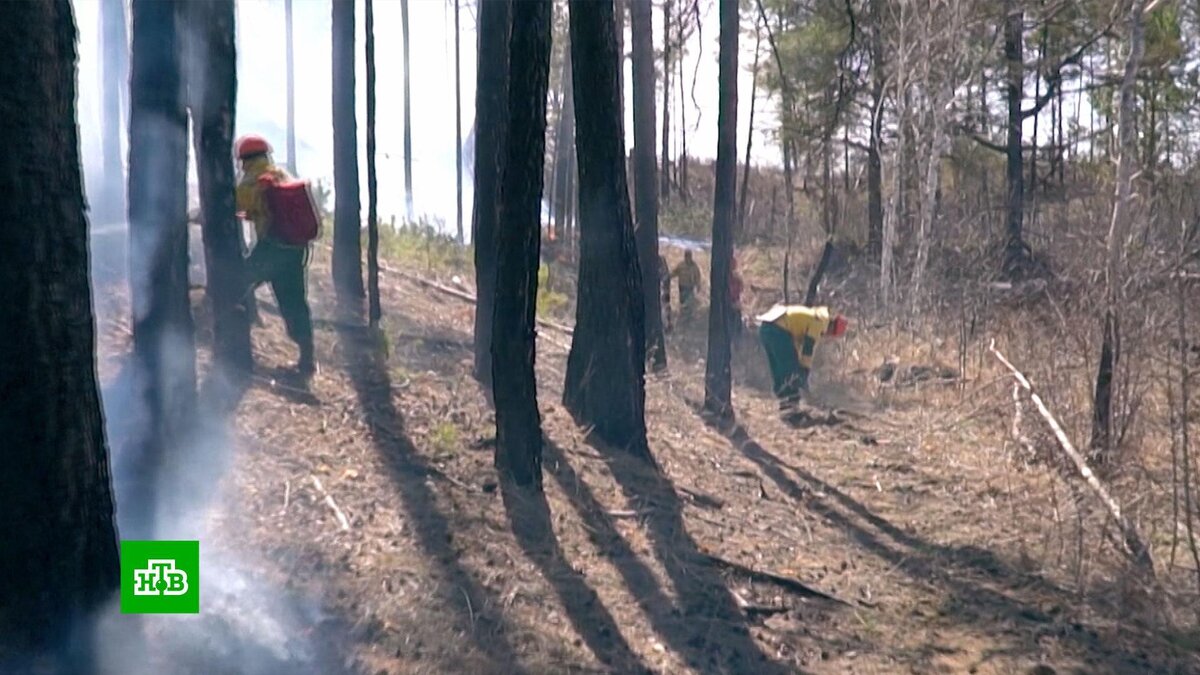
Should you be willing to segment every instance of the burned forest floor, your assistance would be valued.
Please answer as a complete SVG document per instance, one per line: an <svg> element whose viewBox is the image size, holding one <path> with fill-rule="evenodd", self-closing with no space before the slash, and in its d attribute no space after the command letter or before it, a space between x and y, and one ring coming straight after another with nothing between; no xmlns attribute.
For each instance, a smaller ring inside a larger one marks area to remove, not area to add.
<svg viewBox="0 0 1200 675"><path fill-rule="evenodd" d="M1169 633L1155 620L1152 596L1123 581L1118 552L1098 551L1085 578L1060 550L1076 546L1058 506L1044 499L1056 477L1042 469L1016 466L1000 442L1007 419L988 405L1009 401L1006 381L941 382L884 391L872 372L883 356L867 332L821 355L806 418L788 424L779 418L752 331L743 333L735 353L735 427L717 428L702 418L704 321L697 318L674 326L668 372L647 375L647 425L659 472L586 438L560 404L570 335L554 327L539 330L539 399L546 439L544 498L498 486L492 463L494 421L485 395L472 378L472 304L388 270L382 273L383 331L377 334L335 306L326 251L319 247L309 273L321 372L306 386L287 373L296 356L265 288L259 294L264 325L253 329L257 371L232 412L229 454L205 512L202 551L236 562L237 580L202 586L202 621L211 603L223 605L230 640L260 645L200 672L493 673L1200 673L1196 632ZM127 320L101 320L100 373L110 381L128 344ZM451 273L414 269L412 273L454 287ZM208 346L200 316L201 375L207 372ZM110 311L121 306L120 293L97 290Z"/></svg>

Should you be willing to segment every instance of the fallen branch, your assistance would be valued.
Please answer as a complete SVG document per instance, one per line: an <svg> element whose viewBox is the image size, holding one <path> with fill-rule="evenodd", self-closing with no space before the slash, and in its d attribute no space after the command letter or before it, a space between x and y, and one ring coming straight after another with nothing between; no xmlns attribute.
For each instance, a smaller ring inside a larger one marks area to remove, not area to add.
<svg viewBox="0 0 1200 675"><path fill-rule="evenodd" d="M442 293L465 301L474 304L478 302L476 296L464 291L450 287L414 274L388 267L380 263L380 269L385 272L396 275ZM536 321L540 325L573 336L573 328L537 317Z"/></svg>
<svg viewBox="0 0 1200 675"><path fill-rule="evenodd" d="M350 524L348 519L344 513L326 490L317 476L310 476L312 482L317 489L323 496L323 501L334 513L343 531L350 529Z"/></svg>
<svg viewBox="0 0 1200 675"><path fill-rule="evenodd" d="M769 616L787 612L788 608L783 606L767 605L750 602L736 590L731 590L731 593L738 607L749 616Z"/></svg>
<svg viewBox="0 0 1200 675"><path fill-rule="evenodd" d="M716 566L757 581L774 584L801 596L821 599L845 606L851 606L849 602L808 586L796 579L754 569L711 554L704 553L700 554L710 563Z"/></svg>
<svg viewBox="0 0 1200 675"><path fill-rule="evenodd" d="M1060 424L1033 388L1028 378L1009 361L995 346L993 339L988 348L994 355L1012 374L1021 387L1025 389L1040 414L1054 434L1062 450L1075 465L1082 478L1109 512L1122 534L1126 551L1137 565L1153 579L1154 571L1150 550L1133 524L1122 511L1120 506L1071 442Z"/></svg>

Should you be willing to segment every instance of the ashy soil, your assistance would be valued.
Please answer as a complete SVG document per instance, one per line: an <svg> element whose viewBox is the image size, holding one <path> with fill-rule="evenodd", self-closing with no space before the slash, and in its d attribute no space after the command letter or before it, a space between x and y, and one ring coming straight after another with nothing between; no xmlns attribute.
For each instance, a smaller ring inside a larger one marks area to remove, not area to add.
<svg viewBox="0 0 1200 675"><path fill-rule="evenodd" d="M259 369L231 416L233 448L207 516L202 546L222 554L250 584L212 592L233 641L271 624L286 633L274 672L421 673L685 673L1200 673L1200 657L1147 622L1146 596L1132 583L1079 589L1071 566L1054 564L1062 520L1035 502L1055 478L1043 469L1016 466L990 430L1005 421L977 413L980 400L1007 396L1007 383L940 383L883 392L870 371L882 361L863 334L822 352L806 415L790 424L779 418L751 332L743 335L735 360L737 425L727 429L709 424L696 408L703 395L703 320L675 326L669 372L647 377L647 422L658 471L586 438L559 404L570 335L542 328L538 356L539 398L546 438L544 497L500 487L493 468L494 422L485 395L470 377L472 304L395 275L383 274L383 338L334 306L326 253L319 251L310 274L321 370L307 387L285 371L297 355L263 290L264 326L253 331ZM127 340L127 322L103 322L102 371L108 377ZM195 672L243 672L228 659L221 668L195 666ZM263 620L235 625L228 617L261 615ZM274 600L244 588L277 588ZM287 612L287 621L268 622L272 611Z"/></svg>

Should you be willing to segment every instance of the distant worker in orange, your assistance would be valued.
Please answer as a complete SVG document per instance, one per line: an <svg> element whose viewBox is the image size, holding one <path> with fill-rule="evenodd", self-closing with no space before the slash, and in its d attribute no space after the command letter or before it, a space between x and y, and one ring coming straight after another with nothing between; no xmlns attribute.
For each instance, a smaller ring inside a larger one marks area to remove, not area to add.
<svg viewBox="0 0 1200 675"><path fill-rule="evenodd" d="M772 376L774 392L780 402L780 411L794 410L803 393L808 391L810 373L817 344L825 337L839 337L845 334L848 327L848 320L840 314L831 317L828 307L809 307L801 305L776 305L756 319L760 322L759 336L767 356Z"/></svg>
<svg viewBox="0 0 1200 675"><path fill-rule="evenodd" d="M744 283L740 273L737 257L733 256L730 261L731 265L729 280L730 310L730 334L733 339L739 338L744 328L743 317L742 298Z"/></svg>

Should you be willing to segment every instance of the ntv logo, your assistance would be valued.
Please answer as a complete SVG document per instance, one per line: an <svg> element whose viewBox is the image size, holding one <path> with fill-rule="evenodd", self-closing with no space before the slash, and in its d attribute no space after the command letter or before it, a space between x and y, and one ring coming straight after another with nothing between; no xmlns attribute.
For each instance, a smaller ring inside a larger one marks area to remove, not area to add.
<svg viewBox="0 0 1200 675"><path fill-rule="evenodd" d="M185 595L188 590L187 572L175 568L176 560L150 560L146 569L134 569L134 595L141 596L156 596L160 595L173 596Z"/></svg>
<svg viewBox="0 0 1200 675"><path fill-rule="evenodd" d="M121 612L127 614L198 613L200 601L199 541L143 541L123 540L121 544Z"/></svg>

